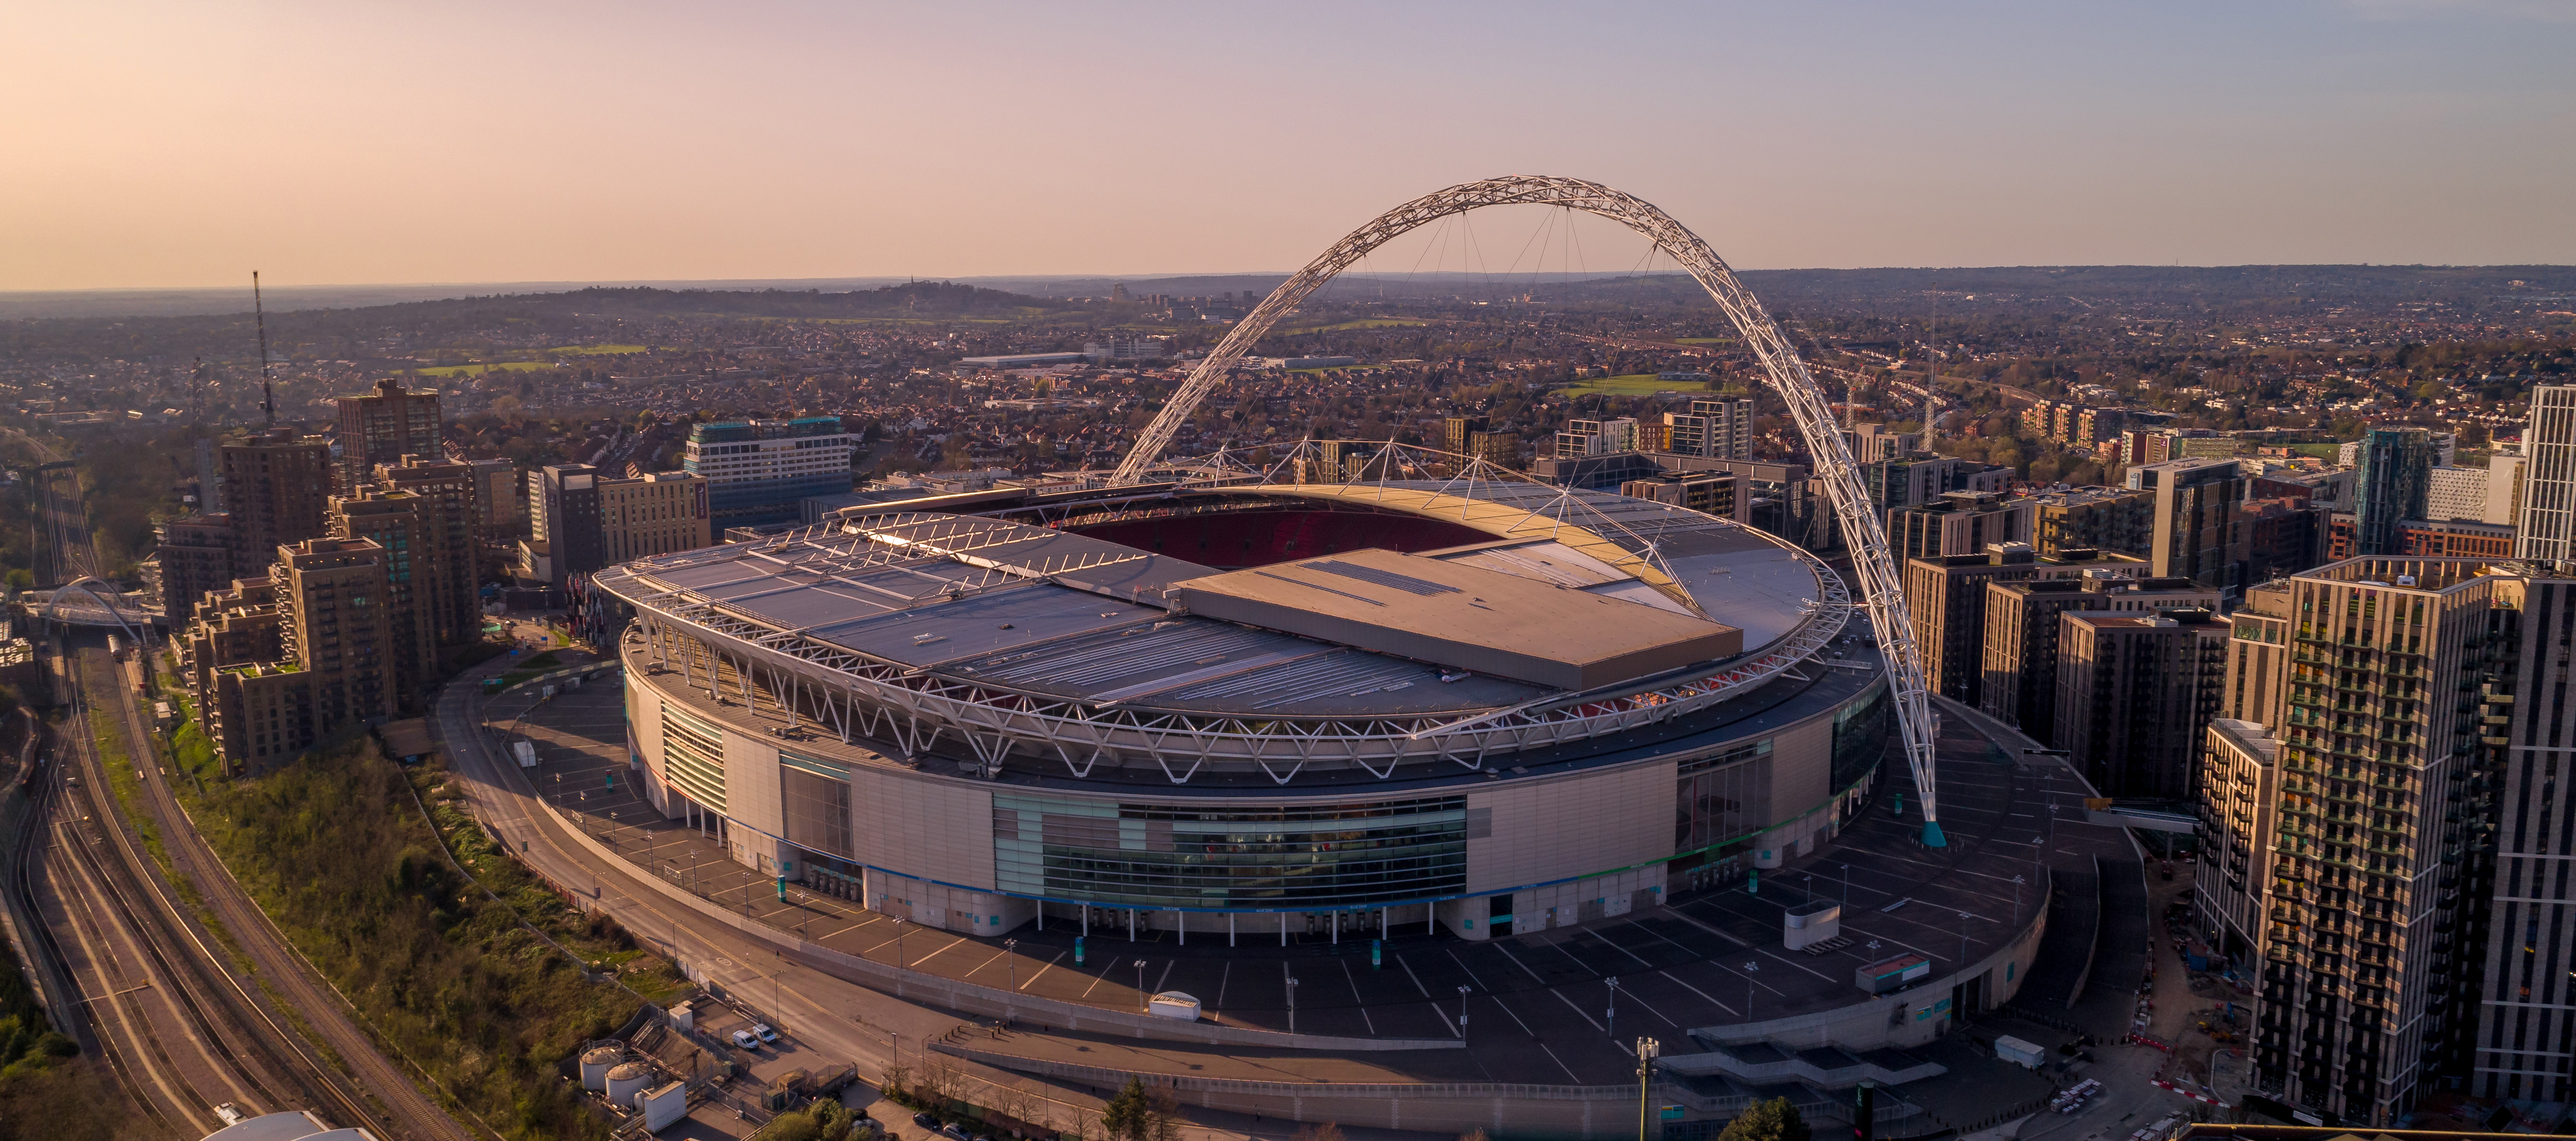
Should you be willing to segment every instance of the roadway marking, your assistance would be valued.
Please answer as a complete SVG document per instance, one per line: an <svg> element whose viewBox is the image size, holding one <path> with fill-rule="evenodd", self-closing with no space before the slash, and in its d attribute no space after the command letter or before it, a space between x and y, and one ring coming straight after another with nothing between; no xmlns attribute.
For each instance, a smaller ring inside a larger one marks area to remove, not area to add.
<svg viewBox="0 0 2576 1141"><path fill-rule="evenodd" d="M1230 979L1231 959L1223 961L1222 966L1220 986L1215 1007L1220 1010L1224 1008L1224 998Z"/></svg>

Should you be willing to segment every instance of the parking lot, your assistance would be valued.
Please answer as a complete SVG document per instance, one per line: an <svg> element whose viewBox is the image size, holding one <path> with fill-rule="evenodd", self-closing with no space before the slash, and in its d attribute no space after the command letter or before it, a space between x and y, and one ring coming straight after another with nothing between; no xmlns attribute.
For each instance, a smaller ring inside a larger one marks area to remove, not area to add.
<svg viewBox="0 0 2576 1141"><path fill-rule="evenodd" d="M1199 997L1208 1016L1230 1024L1340 1036L1465 1037L1472 1049L1426 1065L1469 1079L1595 1084L1622 1081L1635 1064L1623 1041L1646 1035L1678 1046L1688 1029L1827 1009L1860 1000L1852 977L1859 966L1910 951L1932 960L1935 978L1989 953L2045 906L2036 859L2053 834L2052 811L2081 797L2053 762L2008 759L1962 724L1942 740L1942 817L1950 846L1930 850L1918 844L1919 816L1896 817L1889 787L1905 785L1900 762L1866 811L1814 854L1764 874L1758 887L1742 882L1675 896L1671 905L1573 927L1476 942L1416 930L1395 932L1373 965L1369 938L1281 935L1248 915L1234 931L1144 932L1130 941L1122 923L1096 921L1088 938L1062 918L989 939L926 929L796 886L781 901L773 880L730 860L713 835L665 819L639 796L627 758L621 688L611 675L547 701L526 689L491 700L486 723L537 742L541 764L530 774L541 793L622 854L674 885L825 946L873 960L1066 1002L1136 1011L1152 993L1176 989ZM1845 947L1815 956L1781 947L1782 910L1813 897L1843 900Z"/></svg>

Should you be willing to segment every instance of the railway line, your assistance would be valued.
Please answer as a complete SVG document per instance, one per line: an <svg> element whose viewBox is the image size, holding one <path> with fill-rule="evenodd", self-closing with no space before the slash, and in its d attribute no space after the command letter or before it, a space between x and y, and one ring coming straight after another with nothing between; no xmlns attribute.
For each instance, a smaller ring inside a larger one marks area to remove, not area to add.
<svg viewBox="0 0 2576 1141"><path fill-rule="evenodd" d="M289 944L204 842L170 787L124 667L101 648L79 645L99 635L73 632L53 646L66 708L52 761L31 774L6 889L24 924L34 974L62 998L52 1006L82 1050L103 1061L135 1108L135 1135L192 1138L223 1127L215 1107L228 1104L247 1115L302 1108L392 1141L464 1141L471 1136L386 1058L343 1002ZM52 580L77 583L100 567L74 469L45 443L11 431L44 459L40 507ZM108 791L109 741L121 742L141 792L129 810ZM136 824L147 818L160 839L159 853L148 851Z"/></svg>
<svg viewBox="0 0 2576 1141"><path fill-rule="evenodd" d="M84 1046L94 1046L151 1130L166 1136L192 1137L223 1126L214 1107L228 1103L248 1114L309 1107L348 1121L375 1124L375 1117L259 1000L256 981L234 973L229 956L181 905L172 887L156 876L140 838L106 794L108 757L86 731L90 709L103 700L120 702L112 664L101 651L72 649L65 654L70 716L59 761L39 780L39 802L22 839L22 893L43 922L40 940L72 983L85 1025Z"/></svg>

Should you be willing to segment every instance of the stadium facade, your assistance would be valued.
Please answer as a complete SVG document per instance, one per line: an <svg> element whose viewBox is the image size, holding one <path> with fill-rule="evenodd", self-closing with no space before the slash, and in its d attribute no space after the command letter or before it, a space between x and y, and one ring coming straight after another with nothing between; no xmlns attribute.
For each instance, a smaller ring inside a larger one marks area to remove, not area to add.
<svg viewBox="0 0 2576 1141"><path fill-rule="evenodd" d="M1810 852L1861 809L1895 738L1884 678L1839 576L1791 543L1734 523L1663 503L1513 481L1389 481L1361 484L1219 483L958 497L867 509L767 540L628 562L597 576L595 622L621 646L632 755L659 810L719 834L742 864L930 927L994 937L1033 923L1243 939L1291 933L1449 933L1476 940L1619 915Z"/></svg>

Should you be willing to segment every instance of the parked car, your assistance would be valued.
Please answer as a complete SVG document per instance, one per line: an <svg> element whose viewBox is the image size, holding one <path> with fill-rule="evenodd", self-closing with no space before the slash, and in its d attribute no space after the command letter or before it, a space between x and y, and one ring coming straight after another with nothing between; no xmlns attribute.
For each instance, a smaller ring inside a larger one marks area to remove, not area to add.
<svg viewBox="0 0 2576 1141"><path fill-rule="evenodd" d="M747 1030L738 1030L731 1033L731 1038L735 1045L743 1049L757 1051L761 1046L760 1040Z"/></svg>
<svg viewBox="0 0 2576 1141"><path fill-rule="evenodd" d="M939 1120L927 1112L920 1112L913 1115L912 1119L915 1125L924 1129L936 1131L939 1127Z"/></svg>
<svg viewBox="0 0 2576 1141"><path fill-rule="evenodd" d="M779 1041L779 1034L768 1024L762 1023L753 1025L751 1030L762 1042L774 1044Z"/></svg>
<svg viewBox="0 0 2576 1141"><path fill-rule="evenodd" d="M970 1134L955 1124L951 1123L943 1125L939 1128L939 1133L955 1141L971 1141Z"/></svg>

